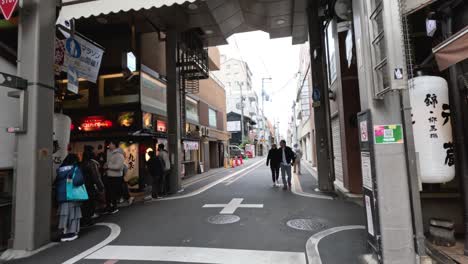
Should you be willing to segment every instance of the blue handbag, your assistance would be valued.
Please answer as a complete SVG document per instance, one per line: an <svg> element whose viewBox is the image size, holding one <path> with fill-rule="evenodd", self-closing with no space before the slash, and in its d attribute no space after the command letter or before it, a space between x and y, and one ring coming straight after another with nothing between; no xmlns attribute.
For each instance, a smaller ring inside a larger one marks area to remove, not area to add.
<svg viewBox="0 0 468 264"><path fill-rule="evenodd" d="M73 168L73 173L71 178L67 178L66 187L66 191L67 201L74 202L85 201L89 199L88 193L87 193L85 185L83 183L82 179L76 179L76 177L82 177L81 172L77 170L79 168L75 166L74 170ZM76 182L80 182L81 183L79 186L75 186ZM79 175L76 175L78 171Z"/></svg>

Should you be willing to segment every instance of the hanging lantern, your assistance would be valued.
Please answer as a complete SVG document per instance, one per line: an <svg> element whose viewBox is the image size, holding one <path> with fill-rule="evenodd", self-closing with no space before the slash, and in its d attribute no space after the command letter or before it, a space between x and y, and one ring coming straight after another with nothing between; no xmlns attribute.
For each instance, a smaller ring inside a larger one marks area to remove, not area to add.
<svg viewBox="0 0 468 264"><path fill-rule="evenodd" d="M454 146L453 141L448 90L448 84L444 78L433 76L422 76L411 79L414 88L410 90L410 97L413 114L413 130L420 177L423 183L443 183L451 181L455 176L455 167Z"/></svg>

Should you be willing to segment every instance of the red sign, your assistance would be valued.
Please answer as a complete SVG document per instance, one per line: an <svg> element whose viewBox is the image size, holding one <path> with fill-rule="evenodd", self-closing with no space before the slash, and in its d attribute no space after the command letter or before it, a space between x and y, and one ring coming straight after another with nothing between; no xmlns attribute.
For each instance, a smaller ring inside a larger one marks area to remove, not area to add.
<svg viewBox="0 0 468 264"><path fill-rule="evenodd" d="M167 132L167 126L166 122L165 122L161 120L157 120L157 131L160 132Z"/></svg>
<svg viewBox="0 0 468 264"><path fill-rule="evenodd" d="M108 120L101 116L92 116L85 119L84 119L80 126L78 128L81 132L81 130L86 131L96 131L108 128L111 128L113 125L112 121Z"/></svg>
<svg viewBox="0 0 468 264"><path fill-rule="evenodd" d="M18 3L18 0L0 0L0 8L6 20L9 20L11 17Z"/></svg>

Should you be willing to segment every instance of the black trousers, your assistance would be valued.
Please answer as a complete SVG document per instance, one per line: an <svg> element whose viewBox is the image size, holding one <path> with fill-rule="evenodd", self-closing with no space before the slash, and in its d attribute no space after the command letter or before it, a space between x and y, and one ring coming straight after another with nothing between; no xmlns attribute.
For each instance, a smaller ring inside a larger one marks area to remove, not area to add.
<svg viewBox="0 0 468 264"><path fill-rule="evenodd" d="M111 177L107 176L106 179L106 203L108 208L112 208L113 209L117 207L118 202L122 195L122 191L123 177Z"/></svg>
<svg viewBox="0 0 468 264"><path fill-rule="evenodd" d="M90 224L92 220L92 216L93 216L96 210L96 206L97 202L98 194L92 191L88 191L89 199L83 203L82 203L81 207L83 219L82 217L82 223L86 224Z"/></svg>
<svg viewBox="0 0 468 264"><path fill-rule="evenodd" d="M161 180L161 177L157 176L153 176L152 179L152 196L153 198L157 198L161 192L161 188L160 184Z"/></svg>
<svg viewBox="0 0 468 264"><path fill-rule="evenodd" d="M272 175L272 180L273 182L277 182L279 178L280 165L276 166L272 165L270 167Z"/></svg>

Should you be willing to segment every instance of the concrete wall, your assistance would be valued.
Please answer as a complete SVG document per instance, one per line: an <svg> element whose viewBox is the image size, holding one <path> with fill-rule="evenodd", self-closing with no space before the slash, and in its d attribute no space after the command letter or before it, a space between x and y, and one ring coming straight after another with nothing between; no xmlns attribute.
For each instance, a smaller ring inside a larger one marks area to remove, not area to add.
<svg viewBox="0 0 468 264"><path fill-rule="evenodd" d="M18 100L13 98L9 98L6 94L10 91L13 91L13 89L9 89L1 86L0 91L0 169L9 169L13 167L13 157L15 149L15 134L10 134L5 131L7 127L14 126L18 125L18 121L19 117L18 112L19 109ZM16 66L10 63L1 57L0 58L0 71L10 74L16 75Z"/></svg>
<svg viewBox="0 0 468 264"><path fill-rule="evenodd" d="M415 263L412 224L407 172L405 156L405 149L403 144L392 144L388 145L375 145L375 168L377 180L379 211L379 218L382 236L384 263ZM374 125L393 124L402 124L399 95L397 92L389 92L382 100L375 100L373 94L374 83L372 74L373 70L371 58L371 40L369 34L369 15L366 10L370 11L370 7L366 7L364 1L353 1L353 19L357 56L361 106L362 110L370 109ZM384 16L385 37L389 42L392 38L401 36L399 29L399 17L391 14L391 6L397 2L393 0L383 0L385 12L390 12ZM394 45L389 48L389 64L391 65L403 57L397 53L397 49ZM401 53L401 46L399 47Z"/></svg>

